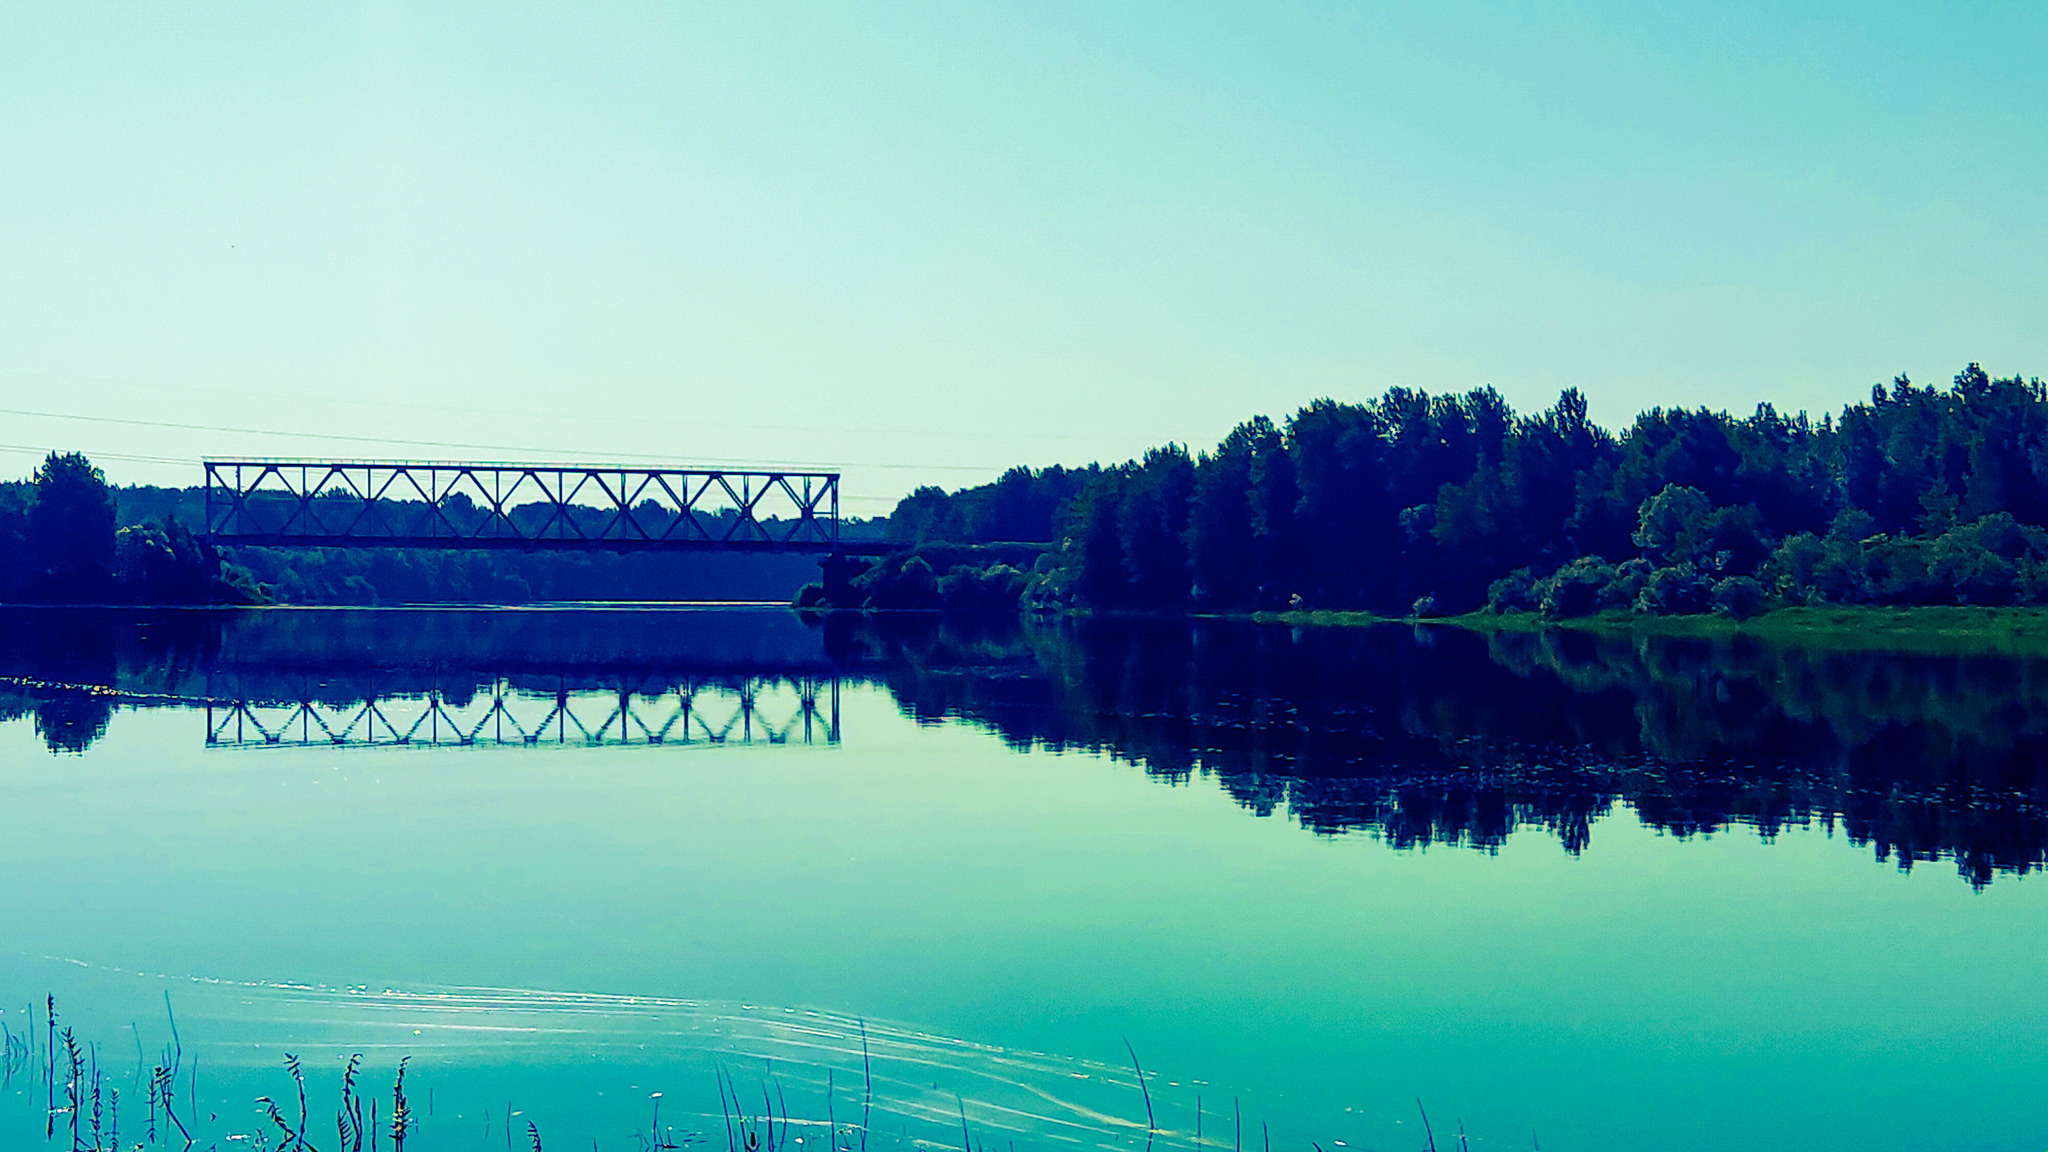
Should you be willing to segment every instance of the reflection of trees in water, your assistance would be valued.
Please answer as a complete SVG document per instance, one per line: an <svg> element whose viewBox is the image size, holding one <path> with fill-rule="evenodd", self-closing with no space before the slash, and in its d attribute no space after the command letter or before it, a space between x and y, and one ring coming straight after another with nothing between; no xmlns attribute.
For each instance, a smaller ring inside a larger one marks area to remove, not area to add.
<svg viewBox="0 0 2048 1152"><path fill-rule="evenodd" d="M62 688L31 688L16 683L0 687L0 722L32 717L36 733L52 752L80 752L105 733L113 711L113 699L85 690Z"/></svg>
<svg viewBox="0 0 2048 1152"><path fill-rule="evenodd" d="M45 695L34 704L35 726L38 735L53 752L79 753L105 733L113 711L113 700L107 696L85 691L59 690Z"/></svg>
<svg viewBox="0 0 2048 1152"><path fill-rule="evenodd" d="M105 733L120 693L176 695L217 652L223 613L186 610L116 610L85 608L0 608L0 719L15 719L33 713L36 731L52 752L80 752Z"/></svg>
<svg viewBox="0 0 2048 1152"><path fill-rule="evenodd" d="M1939 656L1793 648L1740 640L1632 642L1555 635L1495 637L1489 648L1493 659L1531 679L1553 676L1581 693L1626 692L1636 703L1635 745L1668 769L1636 781L1628 797L1652 822L1681 831L1740 819L1771 833L1780 824L1818 819L1840 823L1851 839L1903 864L1950 856L1973 882L1984 883L1998 870L2024 871L2043 863L2048 824L2048 661L2002 656Z"/></svg>
<svg viewBox="0 0 2048 1152"><path fill-rule="evenodd" d="M1366 829L1396 845L1456 844L1491 850L1519 827L1548 828L1573 852L1586 846L1590 821L1624 799L1651 825L1684 836L1745 824L1765 835L1819 821L1902 866L1948 856L1973 883L2042 865L2048 825L2048 662L2000 656L1947 657L1784 648L1750 641L1608 640L1581 633L1477 635L1449 629L1292 629L1223 622L1097 620L1062 629L1033 629L992 650L984 637L972 651L934 627L870 626L866 639L908 712L974 718L1016 745L1104 750L1172 781L1205 771L1243 805L1262 814L1285 810L1316 832Z"/></svg>
<svg viewBox="0 0 2048 1152"><path fill-rule="evenodd" d="M1621 640L1574 632L1482 636L1455 629L1298 629L1216 621L1098 619L1052 628L922 617L828 618L816 632L788 614L509 614L108 612L0 609L0 719L35 715L37 731L54 751L78 751L105 731L115 698L105 693L210 696L225 682L282 699L347 702L394 691L428 693L461 708L482 683L604 685L643 696L690 675L801 672L884 679L910 716L971 718L1018 747L1101 750L1173 782L1204 772L1249 810L1287 813L1317 833L1364 829L1398 846L1449 844L1492 850L1519 828L1546 828L1574 853L1589 844L1591 823L1621 799L1653 826L1684 836L1745 824L1764 834L1819 822L1901 865L1950 857L1973 883L2040 866L2048 856L2048 660L2001 656L1939 656L1798 648L1742 640Z"/></svg>

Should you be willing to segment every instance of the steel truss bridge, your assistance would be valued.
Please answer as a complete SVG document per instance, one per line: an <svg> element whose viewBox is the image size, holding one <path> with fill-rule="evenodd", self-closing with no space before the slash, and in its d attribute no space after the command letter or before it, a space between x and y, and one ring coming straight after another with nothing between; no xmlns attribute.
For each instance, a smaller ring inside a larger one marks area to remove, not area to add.
<svg viewBox="0 0 2048 1152"><path fill-rule="evenodd" d="M840 732L839 681L833 676L747 676L690 679L640 692L631 687L538 689L500 678L472 689L363 695L355 699L214 697L210 693L206 714L207 746L229 748L296 746L349 747L441 747L460 746L563 747L759 744L837 745Z"/></svg>
<svg viewBox="0 0 2048 1152"><path fill-rule="evenodd" d="M610 550L743 550L843 554L887 551L873 542L846 544L840 540L839 473L603 466L324 460L205 459L205 537L216 544L315 547L416 547L448 549Z"/></svg>

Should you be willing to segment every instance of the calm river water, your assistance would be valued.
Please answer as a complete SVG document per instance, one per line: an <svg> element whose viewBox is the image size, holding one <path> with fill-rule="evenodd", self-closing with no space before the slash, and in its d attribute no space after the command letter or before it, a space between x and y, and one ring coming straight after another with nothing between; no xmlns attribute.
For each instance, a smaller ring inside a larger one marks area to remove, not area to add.
<svg viewBox="0 0 2048 1152"><path fill-rule="evenodd" d="M1408 1150L1441 1147L1579 1149L2041 1149L2048 1138L2048 737L2048 661L1463 634L1149 622L970 632L922 619L808 623L781 609L582 611L0 612L0 988L7 1029L0 1146L31 1147L90 1135L96 1084L103 1146L144 1144L275 1148L300 1107L286 1054L303 1068L312 1147L333 1149L343 1062L353 1053L386 1149L396 1064L407 1056L408 1149L694 1147L890 1147ZM175 1087L168 1117L151 1089L159 1064Z"/></svg>

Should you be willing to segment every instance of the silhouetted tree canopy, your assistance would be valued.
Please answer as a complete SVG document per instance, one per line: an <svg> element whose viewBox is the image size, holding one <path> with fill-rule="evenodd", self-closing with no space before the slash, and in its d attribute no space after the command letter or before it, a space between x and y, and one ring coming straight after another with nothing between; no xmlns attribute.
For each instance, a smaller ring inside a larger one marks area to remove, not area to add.
<svg viewBox="0 0 2048 1152"><path fill-rule="evenodd" d="M249 603L260 595L247 573L224 563L216 551L172 515L152 523L117 528L117 502L102 473L83 454L51 452L30 483L0 485L0 598L15 602L87 604L124 603Z"/></svg>
<svg viewBox="0 0 2048 1152"><path fill-rule="evenodd" d="M1584 395L1569 389L1545 412L1517 415L1494 389L1440 396L1398 387L1373 402L1314 401L1279 426L1262 416L1237 427L1214 450L1193 455L1172 444L1131 463L1082 471L1013 469L995 484L952 493L922 488L900 504L891 522L903 539L1000 540L1024 521L993 516L998 492L1031 493L1032 527L1050 524L1057 551L1032 577L1022 600L1034 608L1266 610L1292 607L1443 612L1489 606L1566 616L1613 610L1750 614L1772 604L2048 604L2048 395L2039 379L1995 379L1972 363L1946 388L1922 388L1901 377L1834 417L1785 416L1766 403L1744 418L1717 411L1651 408L1616 437L1590 421Z"/></svg>
<svg viewBox="0 0 2048 1152"><path fill-rule="evenodd" d="M921 487L900 501L888 521L889 538L908 544L943 542L1046 542L1054 539L1060 513L1099 469L1068 469L1055 466L1036 471L1021 466L1010 469L993 483L949 493L935 486Z"/></svg>
<svg viewBox="0 0 2048 1152"><path fill-rule="evenodd" d="M115 548L115 504L101 472L81 453L50 453L35 475L35 496L27 511L28 561L33 567L30 585L39 589L45 599L63 602L103 602L110 598Z"/></svg>

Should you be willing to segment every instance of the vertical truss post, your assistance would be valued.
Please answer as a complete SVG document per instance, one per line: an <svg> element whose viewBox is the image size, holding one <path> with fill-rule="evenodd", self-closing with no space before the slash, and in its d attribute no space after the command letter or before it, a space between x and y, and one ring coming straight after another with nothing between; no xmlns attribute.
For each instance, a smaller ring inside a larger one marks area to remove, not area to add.
<svg viewBox="0 0 2048 1152"><path fill-rule="evenodd" d="M205 537L216 544L339 547L523 548L623 550L738 549L836 553L841 543L839 473L645 467L326 460L212 459L204 461ZM643 501L661 509L667 521L653 532L634 510ZM322 506L354 509L346 524L331 523Z"/></svg>

